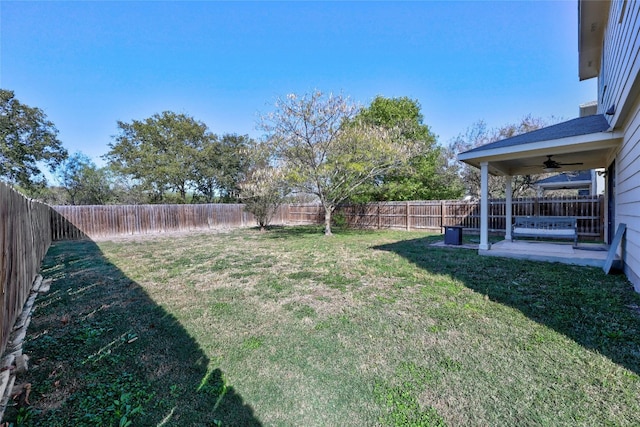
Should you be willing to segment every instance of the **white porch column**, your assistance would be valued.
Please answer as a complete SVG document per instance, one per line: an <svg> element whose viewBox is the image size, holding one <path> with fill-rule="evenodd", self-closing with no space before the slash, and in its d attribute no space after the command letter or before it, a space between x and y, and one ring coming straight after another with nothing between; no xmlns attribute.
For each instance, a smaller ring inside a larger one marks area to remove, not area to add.
<svg viewBox="0 0 640 427"><path fill-rule="evenodd" d="M480 241L479 250L489 250L490 246L488 240L488 231L489 209L489 203L488 199L489 195L488 186L488 162L481 162L481 197L480 216L481 220L480 227Z"/></svg>
<svg viewBox="0 0 640 427"><path fill-rule="evenodd" d="M511 175L506 177L505 200L506 205L505 207L506 225L505 236L505 240L512 241L512 183L512 179Z"/></svg>

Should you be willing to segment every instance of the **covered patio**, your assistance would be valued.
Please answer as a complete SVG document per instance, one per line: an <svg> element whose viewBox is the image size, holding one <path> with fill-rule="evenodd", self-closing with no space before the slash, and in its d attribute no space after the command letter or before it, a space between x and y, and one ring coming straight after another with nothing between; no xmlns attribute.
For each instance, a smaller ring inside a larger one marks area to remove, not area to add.
<svg viewBox="0 0 640 427"><path fill-rule="evenodd" d="M544 172L559 172L605 168L610 172L616 151L622 141L622 133L611 131L607 119L601 114L582 117L513 137L498 141L458 154L458 159L479 169L481 174L480 221L480 242L478 247L479 253L483 255L597 266L602 266L607 258L606 245L595 246L582 242L575 248L571 244L513 240L511 231L513 222L512 181L513 176L538 174ZM489 174L505 177L506 219L505 240L491 245L489 239ZM605 241L610 243L613 231L606 226L611 213L605 211ZM615 183L607 175L605 187L610 190ZM605 191L605 198L611 203L610 195L611 191Z"/></svg>

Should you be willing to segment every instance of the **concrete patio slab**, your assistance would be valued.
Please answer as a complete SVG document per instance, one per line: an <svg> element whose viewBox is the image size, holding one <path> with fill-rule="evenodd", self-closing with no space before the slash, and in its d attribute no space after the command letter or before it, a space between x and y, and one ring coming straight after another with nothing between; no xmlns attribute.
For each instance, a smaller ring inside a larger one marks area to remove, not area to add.
<svg viewBox="0 0 640 427"><path fill-rule="evenodd" d="M575 247L570 244L526 241L501 241L492 245L489 250L479 250L480 255L503 257L548 262L557 262L566 264L590 266L602 268L606 260L608 252L605 245L582 243ZM621 264L619 257L616 260L619 268Z"/></svg>

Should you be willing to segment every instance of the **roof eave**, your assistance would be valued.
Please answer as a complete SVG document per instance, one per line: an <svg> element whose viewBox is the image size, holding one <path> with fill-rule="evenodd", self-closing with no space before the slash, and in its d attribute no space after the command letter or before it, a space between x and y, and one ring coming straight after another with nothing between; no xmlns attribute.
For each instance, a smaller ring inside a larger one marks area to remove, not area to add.
<svg viewBox="0 0 640 427"><path fill-rule="evenodd" d="M623 134L620 132L597 132L593 133L557 139L540 141L524 144L477 151L473 150L458 154L458 160L479 168L482 162L501 161L515 159L537 155L552 155L570 152L575 152L609 148L614 148L618 146L622 140ZM503 174L508 174L508 171L499 171Z"/></svg>
<svg viewBox="0 0 640 427"><path fill-rule="evenodd" d="M615 146L619 143L623 135L621 132L597 132L588 134L581 135L557 139L540 141L524 144L477 151L469 151L458 154L458 160L467 162L467 160L498 159L500 160L514 158L518 158L520 153L543 150L551 154L566 152L566 147L585 147L591 144L598 145L598 148L602 148L607 145Z"/></svg>
<svg viewBox="0 0 640 427"><path fill-rule="evenodd" d="M579 67L579 77L580 81L599 76L601 62L602 50L602 43L605 27L608 20L610 1L602 1L580 0L578 4L578 45Z"/></svg>

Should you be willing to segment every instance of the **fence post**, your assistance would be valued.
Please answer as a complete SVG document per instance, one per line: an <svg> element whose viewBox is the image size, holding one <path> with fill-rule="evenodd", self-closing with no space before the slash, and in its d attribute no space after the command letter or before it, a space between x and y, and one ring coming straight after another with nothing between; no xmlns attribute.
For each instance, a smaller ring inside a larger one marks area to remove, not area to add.
<svg viewBox="0 0 640 427"><path fill-rule="evenodd" d="M408 200L406 203L406 230L409 231L410 231L410 203Z"/></svg>
<svg viewBox="0 0 640 427"><path fill-rule="evenodd" d="M445 224L445 202L443 201L441 201L440 206L440 222L441 234L444 234Z"/></svg>
<svg viewBox="0 0 640 427"><path fill-rule="evenodd" d="M380 230L381 228L381 202L377 202L377 229Z"/></svg>

